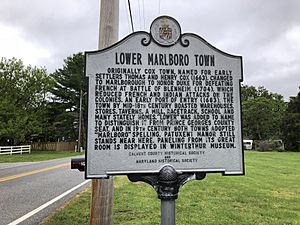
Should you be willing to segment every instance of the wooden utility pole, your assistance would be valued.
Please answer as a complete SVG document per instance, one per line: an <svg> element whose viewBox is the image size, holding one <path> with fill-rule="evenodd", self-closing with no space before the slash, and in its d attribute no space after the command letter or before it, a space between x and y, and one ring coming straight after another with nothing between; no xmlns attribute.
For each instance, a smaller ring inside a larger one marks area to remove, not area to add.
<svg viewBox="0 0 300 225"><path fill-rule="evenodd" d="M92 201L91 206L90 225L112 225L113 205L113 196L114 190L113 179L112 177L108 179L97 179L93 180L92 185ZM118 41L119 21L119 0L101 0L100 9L100 17L99 36L98 49L102 49L108 47L114 43Z"/></svg>

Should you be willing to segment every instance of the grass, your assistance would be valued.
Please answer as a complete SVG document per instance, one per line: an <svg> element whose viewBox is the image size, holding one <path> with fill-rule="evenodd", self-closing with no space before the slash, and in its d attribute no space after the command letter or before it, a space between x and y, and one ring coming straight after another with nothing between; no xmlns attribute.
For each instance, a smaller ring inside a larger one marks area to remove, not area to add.
<svg viewBox="0 0 300 225"><path fill-rule="evenodd" d="M246 175L239 177L223 177L219 174L208 174L204 180L200 181L193 181L186 184L180 191L178 200L176 202L176 220L178 225L198 225L202 224L209 225L296 225L300 224L300 153L256 152L245 152L246 171ZM160 203L156 196L156 192L148 185L140 182L136 183L129 182L125 176L117 176L115 180L114 213L113 220L115 225L155 225L160 224ZM66 204L65 206L47 220L43 225L57 225L62 224L67 225L71 225L78 220L78 224L85 225L89 224L90 198L91 190L87 189L84 193L79 195Z"/></svg>
<svg viewBox="0 0 300 225"><path fill-rule="evenodd" d="M59 211L45 221L43 224L60 225L64 224L63 225L67 224L74 225L89 224L89 216L90 212L89 209L90 201L91 189L89 188L77 195L66 203L63 207L59 209Z"/></svg>
<svg viewBox="0 0 300 225"><path fill-rule="evenodd" d="M66 152L46 151L32 151L31 154L26 153L22 154L4 155L0 155L0 163L4 163L23 162L29 162L42 161L56 159L67 157L78 156L76 155L81 155L84 153Z"/></svg>

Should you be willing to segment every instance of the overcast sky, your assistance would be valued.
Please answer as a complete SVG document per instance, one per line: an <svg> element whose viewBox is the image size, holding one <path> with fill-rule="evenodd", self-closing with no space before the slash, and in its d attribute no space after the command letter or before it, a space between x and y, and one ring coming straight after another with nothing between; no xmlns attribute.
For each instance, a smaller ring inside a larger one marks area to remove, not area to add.
<svg viewBox="0 0 300 225"><path fill-rule="evenodd" d="M228 53L243 56L244 84L265 87L270 91L282 94L287 101L290 96L294 96L298 93L300 84L300 0L181 0L131 0L132 11L135 31L142 30L149 31L150 24L157 17L161 15L168 15L177 19L181 26L183 33L189 32L197 34L216 47ZM99 19L99 0L1 0L0 13L0 57L10 58L14 57L22 59L25 64L35 65L39 67L46 67L48 72L52 72L63 65L63 59L72 54L80 51L97 50ZM128 11L127 0L120 0L120 39L131 33L131 28Z"/></svg>

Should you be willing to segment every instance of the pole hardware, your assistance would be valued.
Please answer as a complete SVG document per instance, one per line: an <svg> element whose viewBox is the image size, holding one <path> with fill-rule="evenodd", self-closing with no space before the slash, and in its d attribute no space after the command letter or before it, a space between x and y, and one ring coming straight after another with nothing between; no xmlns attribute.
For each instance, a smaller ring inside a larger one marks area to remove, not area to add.
<svg viewBox="0 0 300 225"><path fill-rule="evenodd" d="M186 183L191 180L200 180L205 179L206 173L200 172L188 172L180 173L175 170L171 165L166 165L157 173L134 174L128 174L128 179L132 182L137 182L139 181L144 182L152 186L156 191L159 199L164 200L174 200L178 198L178 194L180 187Z"/></svg>

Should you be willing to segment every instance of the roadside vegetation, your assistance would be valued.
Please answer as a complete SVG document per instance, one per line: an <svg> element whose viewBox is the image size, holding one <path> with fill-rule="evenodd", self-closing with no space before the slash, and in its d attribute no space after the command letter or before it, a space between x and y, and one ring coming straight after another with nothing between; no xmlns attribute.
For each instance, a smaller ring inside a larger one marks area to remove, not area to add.
<svg viewBox="0 0 300 225"><path fill-rule="evenodd" d="M0 155L0 163L5 163L24 162L32 162L50 160L57 159L61 158L77 156L77 155L81 155L84 153L72 152L66 152L46 151L32 151L30 154L26 153L22 154L4 155Z"/></svg>
<svg viewBox="0 0 300 225"><path fill-rule="evenodd" d="M300 224L300 153L272 152L259 152L250 151L245 152L246 176L230 177L223 177L219 174L208 174L204 180L200 181L193 181L186 184L180 191L178 200L176 202L176 220L178 225L230 225L234 224L245 225L255 225L259 224L270 225L281 225L285 224L296 225ZM117 176L115 180L114 210L113 221L114 225L155 225L160 224L160 203L157 198L156 193L149 185L140 182L136 183L131 183L126 176ZM90 202L91 189L88 189L71 200L43 223L43 225L73 225L75 220L77 224L89 224Z"/></svg>

